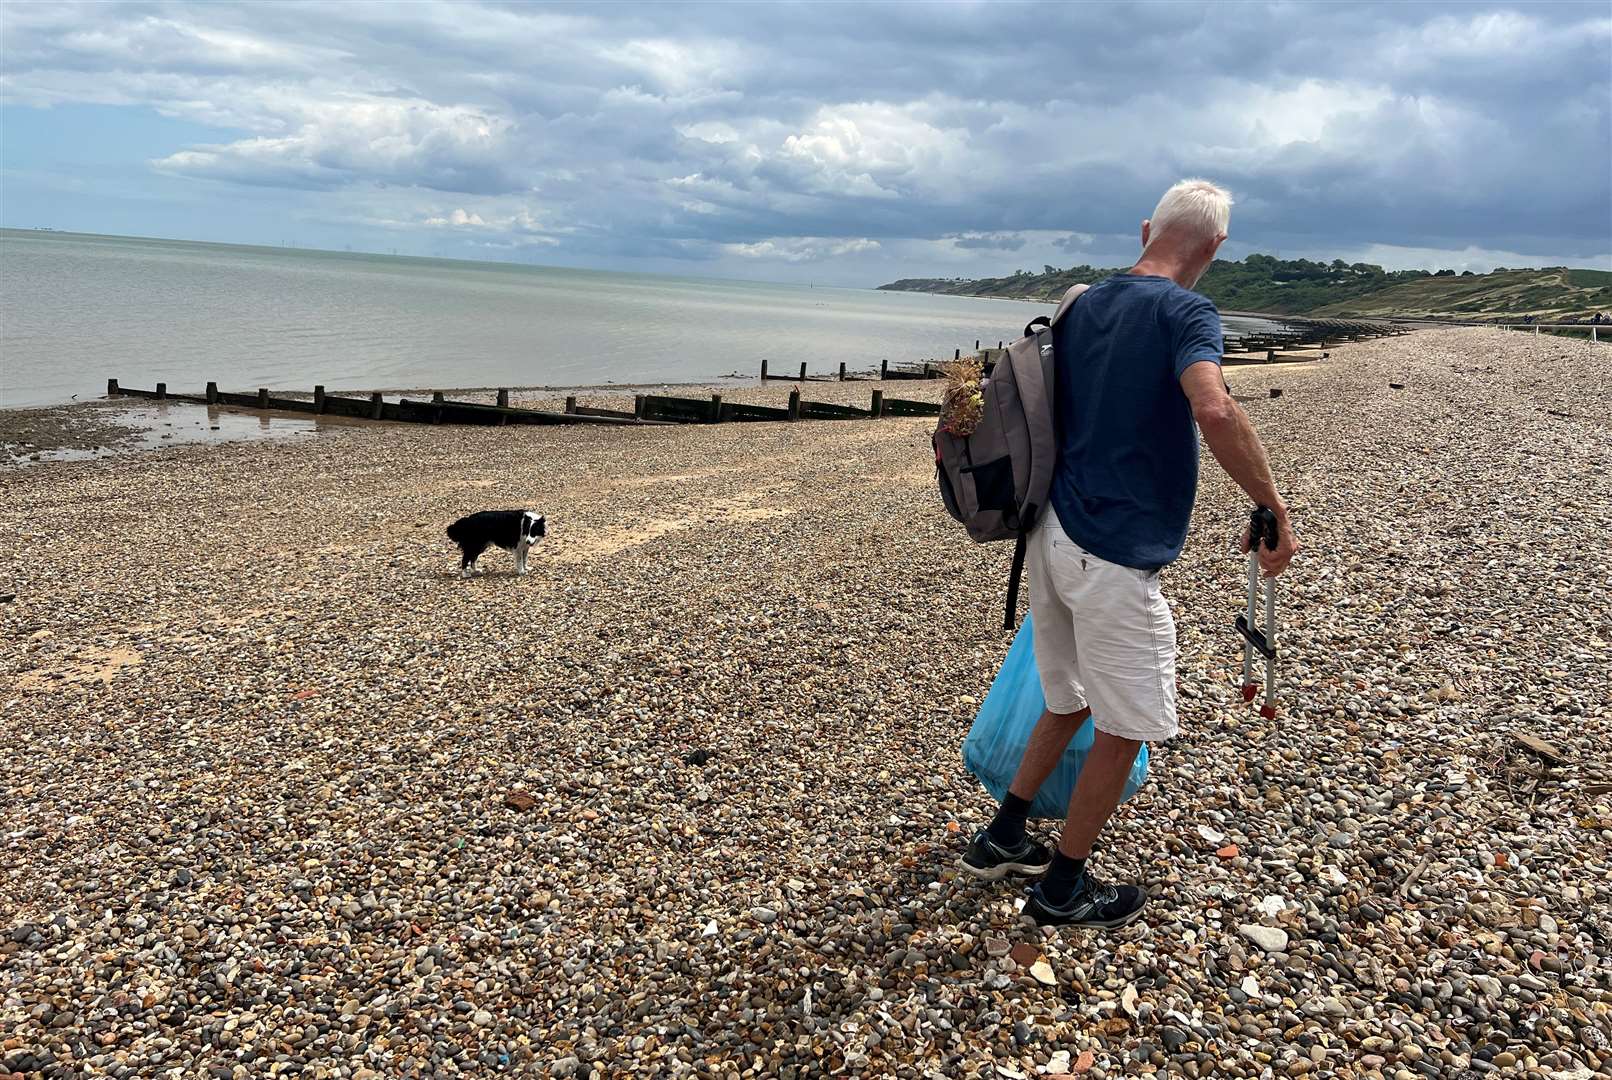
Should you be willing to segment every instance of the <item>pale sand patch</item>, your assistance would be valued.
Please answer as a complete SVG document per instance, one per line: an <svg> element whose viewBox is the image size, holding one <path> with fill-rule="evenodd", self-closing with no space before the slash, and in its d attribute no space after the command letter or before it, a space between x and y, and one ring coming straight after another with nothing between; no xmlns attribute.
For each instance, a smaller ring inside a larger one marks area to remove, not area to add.
<svg viewBox="0 0 1612 1080"><path fill-rule="evenodd" d="M739 470L714 470L709 472L652 475L624 478L614 481L611 486L621 488L637 488L661 486L666 484L694 482L723 475L731 475Z"/></svg>
<svg viewBox="0 0 1612 1080"><path fill-rule="evenodd" d="M629 527L606 529L585 537L569 538L551 548L553 561L563 563L579 563L602 557L611 556L671 534L705 526L719 526L789 517L800 512L800 507L761 503L777 496L778 490L756 490L722 498L707 499L687 507L685 513L648 519Z"/></svg>
<svg viewBox="0 0 1612 1080"><path fill-rule="evenodd" d="M45 665L22 673L17 677L16 687L21 690L31 690L47 688L55 684L100 681L103 685L110 684L120 670L143 663L140 655L132 649L121 647L106 649L88 647L68 656L50 658Z"/></svg>

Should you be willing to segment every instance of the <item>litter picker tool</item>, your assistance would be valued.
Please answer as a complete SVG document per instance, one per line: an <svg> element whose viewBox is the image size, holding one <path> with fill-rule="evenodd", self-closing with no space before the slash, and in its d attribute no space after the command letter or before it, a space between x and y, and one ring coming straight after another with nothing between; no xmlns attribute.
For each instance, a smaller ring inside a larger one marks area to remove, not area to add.
<svg viewBox="0 0 1612 1080"><path fill-rule="evenodd" d="M1256 652L1264 658L1265 674L1264 703L1260 710L1262 716L1271 720L1275 715L1276 675L1276 578L1264 578L1264 627L1255 626L1259 602L1261 575L1257 552L1262 544L1272 551L1277 547L1277 522L1275 514L1267 507L1259 506L1252 511L1250 522L1250 544L1247 567L1247 612L1237 617L1235 627L1243 638L1243 696L1245 701L1252 701L1259 692L1259 684L1253 681L1254 656Z"/></svg>

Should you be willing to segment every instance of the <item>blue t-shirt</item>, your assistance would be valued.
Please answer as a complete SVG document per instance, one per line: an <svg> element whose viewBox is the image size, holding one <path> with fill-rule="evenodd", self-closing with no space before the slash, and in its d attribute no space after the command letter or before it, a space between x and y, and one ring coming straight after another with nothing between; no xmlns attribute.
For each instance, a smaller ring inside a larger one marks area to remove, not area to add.
<svg viewBox="0 0 1612 1080"><path fill-rule="evenodd" d="M1099 558L1149 572L1175 560L1181 553L1196 492L1199 453L1196 427L1188 400L1178 380L1187 367L1202 360L1220 364L1223 348L1222 325L1213 302L1161 276L1118 274L1090 286L1055 330L1056 416L1059 452L1049 501L1069 538Z"/></svg>

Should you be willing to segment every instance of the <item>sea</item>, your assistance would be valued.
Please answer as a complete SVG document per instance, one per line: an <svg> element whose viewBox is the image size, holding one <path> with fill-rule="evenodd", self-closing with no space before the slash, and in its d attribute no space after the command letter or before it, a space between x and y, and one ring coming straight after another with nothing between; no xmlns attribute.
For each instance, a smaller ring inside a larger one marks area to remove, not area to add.
<svg viewBox="0 0 1612 1080"><path fill-rule="evenodd" d="M323 383L330 391L717 382L730 377L754 378L765 359L774 373L832 375L843 361L853 372L952 357L955 349L1013 339L1044 306L1020 301L679 276L563 269L532 265L0 229L0 407L44 406L100 396L110 377L137 389L165 382L173 392L199 392L209 380L226 390L306 390Z"/></svg>

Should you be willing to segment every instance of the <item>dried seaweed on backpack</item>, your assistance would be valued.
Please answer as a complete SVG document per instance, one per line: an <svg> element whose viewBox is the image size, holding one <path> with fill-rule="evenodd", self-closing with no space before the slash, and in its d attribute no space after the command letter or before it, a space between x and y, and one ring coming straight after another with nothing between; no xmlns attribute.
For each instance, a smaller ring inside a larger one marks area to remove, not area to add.
<svg viewBox="0 0 1612 1080"><path fill-rule="evenodd" d="M940 366L946 382L946 389L943 397L939 426L944 433L959 437L968 437L977 428L983 413L984 369L982 361L977 356L946 363Z"/></svg>

